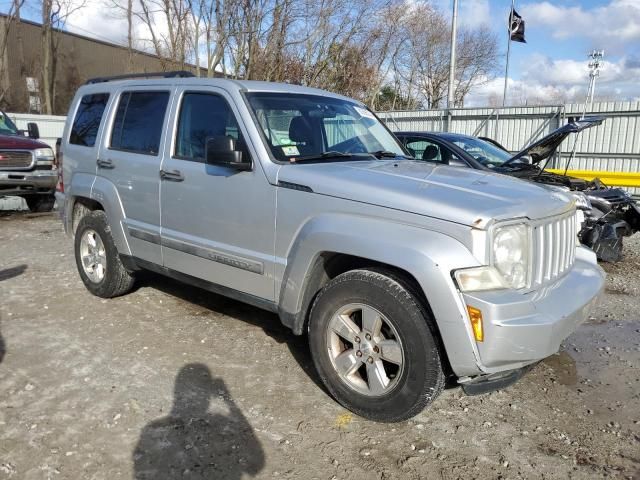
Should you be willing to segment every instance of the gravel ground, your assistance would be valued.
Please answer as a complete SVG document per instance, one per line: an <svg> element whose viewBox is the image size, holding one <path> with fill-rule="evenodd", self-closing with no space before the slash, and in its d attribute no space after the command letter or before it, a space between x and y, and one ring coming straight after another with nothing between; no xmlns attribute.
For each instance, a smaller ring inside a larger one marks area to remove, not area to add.
<svg viewBox="0 0 640 480"><path fill-rule="evenodd" d="M608 273L606 294L588 322L565 342L560 353L540 363L517 384L503 391L475 397L465 396L460 388L448 388L432 406L410 421L391 425L373 423L351 415L332 400L318 384L304 339L291 335L272 314L153 275L145 275L135 293L113 300L101 300L87 293L76 272L70 240L64 236L56 214L0 213L0 330L5 343L0 343L0 479L36 479L203 478L212 479L271 478L295 479L544 478L640 478L640 235L627 241L623 263L604 266Z"/></svg>

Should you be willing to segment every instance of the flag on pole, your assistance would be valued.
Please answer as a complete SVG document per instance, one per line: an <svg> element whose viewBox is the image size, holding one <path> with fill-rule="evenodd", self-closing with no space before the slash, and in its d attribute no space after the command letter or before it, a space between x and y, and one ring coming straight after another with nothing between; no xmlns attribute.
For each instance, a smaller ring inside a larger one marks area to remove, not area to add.
<svg viewBox="0 0 640 480"><path fill-rule="evenodd" d="M525 36L525 23L521 16L513 8L510 15L509 22L510 40L522 43L526 43Z"/></svg>

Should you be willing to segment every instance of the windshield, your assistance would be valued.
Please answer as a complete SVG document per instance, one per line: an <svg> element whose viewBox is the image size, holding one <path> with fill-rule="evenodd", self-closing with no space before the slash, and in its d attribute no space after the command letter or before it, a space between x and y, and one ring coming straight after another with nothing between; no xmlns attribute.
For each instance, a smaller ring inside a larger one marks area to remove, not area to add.
<svg viewBox="0 0 640 480"><path fill-rule="evenodd" d="M275 159L281 161L295 161L299 159L311 158L319 161L344 157L348 159L361 158L370 159L372 154L377 156L404 157L404 151L394 137L370 111L353 102L337 98L314 95L264 92L266 93L247 93L247 97L264 137L265 143L272 153Z"/></svg>
<svg viewBox="0 0 640 480"><path fill-rule="evenodd" d="M16 126L7 115L0 111L0 134L9 135L17 135L19 134L18 130Z"/></svg>
<svg viewBox="0 0 640 480"><path fill-rule="evenodd" d="M445 137L462 149L483 165L491 168L503 165L508 160L511 158L511 154L497 147L492 144L476 138L455 135Z"/></svg>

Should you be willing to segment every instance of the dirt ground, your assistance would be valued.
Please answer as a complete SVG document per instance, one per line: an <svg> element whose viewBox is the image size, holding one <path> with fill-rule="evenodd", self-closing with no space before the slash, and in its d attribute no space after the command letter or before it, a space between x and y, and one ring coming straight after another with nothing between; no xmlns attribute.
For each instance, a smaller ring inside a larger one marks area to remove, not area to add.
<svg viewBox="0 0 640 480"><path fill-rule="evenodd" d="M603 478L640 478L640 235L626 242L624 263L608 266L607 292L589 321L565 342L560 353L539 364L517 384L504 391L469 398L458 388L447 389L431 407L410 421L391 425L368 422L345 411L318 385L305 342L280 325L275 315L157 276L145 275L135 293L113 300L101 300L87 293L77 274L70 240L65 237L56 214L0 213L0 446L0 479L157 479L190 478L222 479L259 478L310 479Z"/></svg>

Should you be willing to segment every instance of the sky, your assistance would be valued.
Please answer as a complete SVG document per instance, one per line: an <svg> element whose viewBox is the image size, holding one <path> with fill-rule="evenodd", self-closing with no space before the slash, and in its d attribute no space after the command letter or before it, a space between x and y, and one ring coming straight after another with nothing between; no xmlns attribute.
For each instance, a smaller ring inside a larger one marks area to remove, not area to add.
<svg viewBox="0 0 640 480"><path fill-rule="evenodd" d="M512 42L507 103L516 103L544 99L554 100L562 98L580 103L584 102L589 81L588 55L593 49L604 50L604 59L599 76L596 81L595 100L640 100L640 0L572 0L536 1L516 0L515 8L525 21L527 44ZM506 55L507 43L506 25L512 0L459 0L459 23L463 25L485 23L498 34L503 55ZM505 76L503 68L496 78L474 88L465 102L466 106L483 106L498 98L501 102ZM443 9L450 12L452 8L452 0L439 0L438 5Z"/></svg>
<svg viewBox="0 0 640 480"><path fill-rule="evenodd" d="M584 101L588 84L588 53L595 49L604 50L605 55L600 74L596 84L595 100L640 100L640 0L564 0L546 1L516 0L516 9L526 23L526 44L512 42L507 103L520 104L527 102L561 103L565 100L580 103ZM67 28L77 33L123 44L126 37L126 23L117 18L117 14L106 7L108 0L86 0L88 6L72 16L67 23ZM502 55L506 55L507 39L506 27L511 0L459 0L459 24L463 26L486 24L498 35ZM465 106L485 106L502 99L504 80L504 69L500 69L494 79L486 79L471 91L465 102ZM449 16L452 9L452 0L430 0ZM0 1L1 10L5 10L6 1Z"/></svg>

